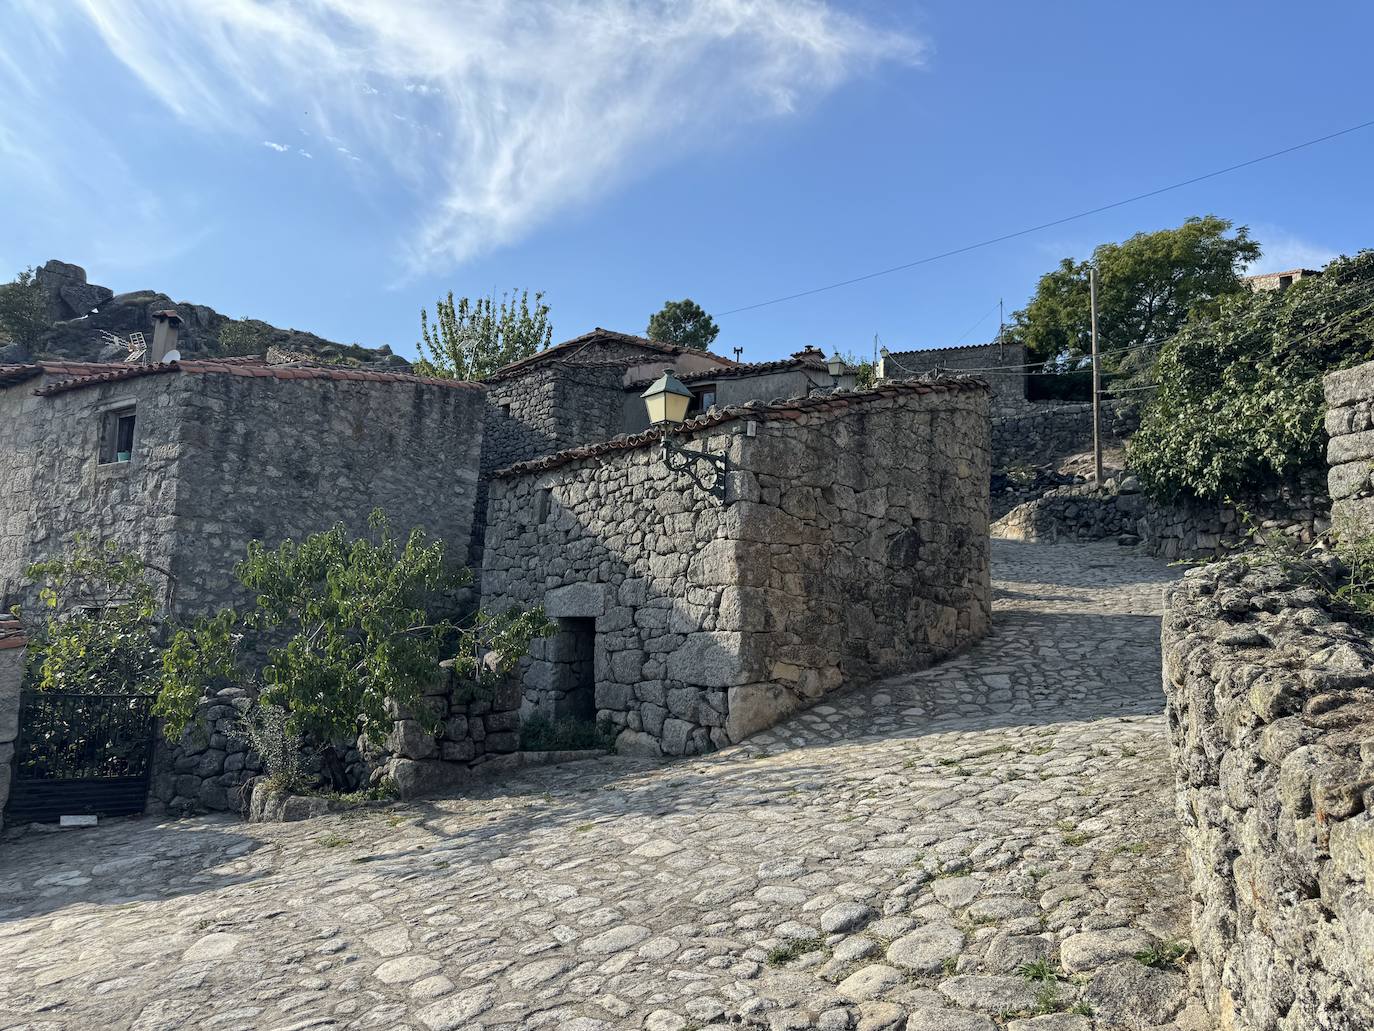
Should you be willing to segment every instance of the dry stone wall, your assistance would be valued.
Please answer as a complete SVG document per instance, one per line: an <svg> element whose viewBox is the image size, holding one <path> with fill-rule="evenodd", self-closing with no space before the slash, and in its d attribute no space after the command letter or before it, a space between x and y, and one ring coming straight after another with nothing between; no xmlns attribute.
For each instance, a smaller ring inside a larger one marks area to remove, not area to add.
<svg viewBox="0 0 1374 1031"><path fill-rule="evenodd" d="M543 605L565 632L536 646L524 675L524 709L554 716L593 713L618 729L620 748L677 755L704 752L738 740L849 682L925 665L978 639L988 626L989 587L987 526L988 428L986 386L966 380L916 384L725 410L688 425L687 444L729 460L726 503L706 496L685 474L668 470L654 433L578 450L500 474L492 483L483 578L484 607ZM569 638L591 634L592 676L587 678Z"/></svg>
<svg viewBox="0 0 1374 1031"><path fill-rule="evenodd" d="M1192 876L1193 932L1205 1002L1222 1027L1238 1031L1356 1031L1374 1026L1374 650L1368 636L1325 607L1324 595L1274 569L1252 569L1235 559L1193 570L1169 595L1163 633L1164 686L1177 796Z"/></svg>
<svg viewBox="0 0 1374 1031"><path fill-rule="evenodd" d="M1318 478L1309 478L1300 489L1276 488L1237 504L1193 502L1159 504L1146 496L1133 476L1109 480L1101 489L1091 484L1055 488L1011 510L992 525L993 537L1029 541L1116 539L1122 545L1140 545L1149 553L1171 561L1209 558L1225 554L1243 545L1255 527L1262 536L1276 534L1304 544L1313 542L1329 526L1328 503Z"/></svg>
<svg viewBox="0 0 1374 1031"><path fill-rule="evenodd" d="M1354 522L1367 533L1374 533L1374 362L1326 375L1323 386L1327 403L1326 428L1330 438L1328 447L1329 489L1332 501L1332 519L1336 523Z"/></svg>
<svg viewBox="0 0 1374 1031"><path fill-rule="evenodd" d="M1021 466L1035 466L1090 449L1093 443L1092 404L1083 403L1037 402L1000 398L992 414L992 461L994 471ZM1110 440L1123 440L1138 427L1137 407L1116 400L1103 403L1103 433Z"/></svg>

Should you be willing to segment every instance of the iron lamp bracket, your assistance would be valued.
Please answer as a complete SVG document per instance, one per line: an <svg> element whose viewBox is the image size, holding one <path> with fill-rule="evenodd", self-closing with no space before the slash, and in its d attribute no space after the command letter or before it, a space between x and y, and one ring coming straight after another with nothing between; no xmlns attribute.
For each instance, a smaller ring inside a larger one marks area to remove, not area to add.
<svg viewBox="0 0 1374 1031"><path fill-rule="evenodd" d="M671 434L665 434L662 440L662 454L664 462L670 471L683 473L701 490L723 502L726 496L726 475L728 471L728 464L725 456L688 448Z"/></svg>

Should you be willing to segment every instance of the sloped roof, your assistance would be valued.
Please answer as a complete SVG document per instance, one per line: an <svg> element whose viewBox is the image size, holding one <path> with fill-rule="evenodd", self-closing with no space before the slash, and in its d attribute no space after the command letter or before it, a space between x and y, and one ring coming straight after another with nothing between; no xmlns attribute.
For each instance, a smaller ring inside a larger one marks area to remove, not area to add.
<svg viewBox="0 0 1374 1031"><path fill-rule="evenodd" d="M448 379L424 377L406 373L380 372L344 367L299 363L269 365L261 357L244 357L197 360L188 359L158 364L122 363L43 362L21 366L0 366L0 386L16 383L44 374L63 378L35 391L38 396L51 396L95 385L170 373L197 374L216 374L284 380L301 379L351 381L379 383L419 383L459 389L482 390L480 384Z"/></svg>
<svg viewBox="0 0 1374 1031"><path fill-rule="evenodd" d="M806 348L785 359L764 362L744 363L732 362L723 368L689 372L675 373L676 378L683 383L710 382L721 379L738 378L802 369L827 370L827 361L823 352L814 348ZM642 388L653 381L646 379L630 385L627 389Z"/></svg>
<svg viewBox="0 0 1374 1031"><path fill-rule="evenodd" d="M613 343L639 347L645 350L672 357L687 353L698 354L717 362L723 367L732 367L738 363L708 351L671 344L597 327L591 331L551 347L536 354L504 366L485 379L492 381L504 380L547 362L567 359L584 347L597 343Z"/></svg>
<svg viewBox="0 0 1374 1031"><path fill-rule="evenodd" d="M885 382L880 386L862 390L838 391L766 403L759 400L713 410L672 428L675 435L687 436L727 422L742 419L762 421L799 418L808 413L838 411L882 399L908 394L951 393L990 390L988 382L974 377L951 376ZM540 472L583 459L657 444L665 436L665 429L651 428L640 433L620 436L605 441L564 450L550 455L511 465L494 473L495 478L508 478L529 473Z"/></svg>

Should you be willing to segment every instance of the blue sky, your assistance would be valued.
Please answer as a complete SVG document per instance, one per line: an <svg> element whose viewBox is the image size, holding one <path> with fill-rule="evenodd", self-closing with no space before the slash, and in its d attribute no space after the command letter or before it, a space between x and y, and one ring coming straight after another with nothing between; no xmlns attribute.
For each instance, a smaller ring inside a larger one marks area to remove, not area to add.
<svg viewBox="0 0 1374 1031"><path fill-rule="evenodd" d="M1374 118L1367 73L1374 5L1334 2L1314 17L1287 3L828 3L787 0L445 2L194 0L12 0L0 7L0 274L56 257L87 266L91 279L120 291L150 287L227 312L413 355L419 309L450 289L469 296L523 286L546 291L559 340L601 325L637 333L665 299L691 296L715 313L887 267L1126 197ZM1257 271L1309 265L1374 244L1374 127L1289 156L1028 237L816 296L722 317L718 346L763 361L811 344L866 354L876 333L892 350L987 340L995 334L998 298L1014 310L1060 257L1086 255L1093 245L1210 212L1249 225L1267 252Z"/></svg>

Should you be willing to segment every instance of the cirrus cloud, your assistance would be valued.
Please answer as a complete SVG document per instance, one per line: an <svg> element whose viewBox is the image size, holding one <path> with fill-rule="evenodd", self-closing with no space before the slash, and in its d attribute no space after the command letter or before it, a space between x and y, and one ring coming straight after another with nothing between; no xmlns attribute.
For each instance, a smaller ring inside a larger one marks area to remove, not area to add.
<svg viewBox="0 0 1374 1031"><path fill-rule="evenodd" d="M312 129L338 142L335 158L382 175L409 195L413 224L400 243L412 269L442 267L520 239L568 207L587 202L658 162L671 160L751 123L788 114L885 62L921 63L925 47L919 39L816 0L401 0L383 4L367 0L229 0L189 4L181 0L74 0L60 17L82 17L110 50L173 113L200 131L237 133L247 140L269 140L284 129L281 111L303 112ZM21 0L49 24L57 17L47 0ZM150 59L146 44L151 38L176 40Z"/></svg>

